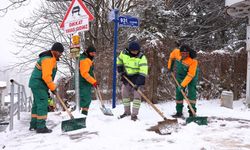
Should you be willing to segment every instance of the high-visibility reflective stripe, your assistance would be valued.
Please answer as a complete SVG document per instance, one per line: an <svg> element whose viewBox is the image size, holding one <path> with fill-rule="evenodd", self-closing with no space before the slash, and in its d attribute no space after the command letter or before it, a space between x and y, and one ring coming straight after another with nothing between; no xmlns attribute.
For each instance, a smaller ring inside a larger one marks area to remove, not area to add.
<svg viewBox="0 0 250 150"><path fill-rule="evenodd" d="M46 120L47 119L47 115L42 116L38 116L37 114L37 119L42 119Z"/></svg>
<svg viewBox="0 0 250 150"><path fill-rule="evenodd" d="M192 104L196 104L196 100L190 100L188 101Z"/></svg>
<svg viewBox="0 0 250 150"><path fill-rule="evenodd" d="M88 108L82 107L81 110L84 111L88 111L90 109Z"/></svg>
<svg viewBox="0 0 250 150"><path fill-rule="evenodd" d="M124 106L130 106L130 99L126 98L124 100L123 98L123 102L122 100Z"/></svg>
<svg viewBox="0 0 250 150"><path fill-rule="evenodd" d="M38 70L42 70L42 67L37 63L36 62L36 67Z"/></svg>
<svg viewBox="0 0 250 150"><path fill-rule="evenodd" d="M137 99L134 99L133 102L133 108L138 108L139 110L141 103L141 101Z"/></svg>
<svg viewBox="0 0 250 150"><path fill-rule="evenodd" d="M183 100L176 100L176 102L175 100L176 104L183 104Z"/></svg>
<svg viewBox="0 0 250 150"><path fill-rule="evenodd" d="M38 114L32 114L31 116L32 118L43 119L47 119L47 115L41 116L36 115Z"/></svg>
<svg viewBox="0 0 250 150"><path fill-rule="evenodd" d="M139 64L139 66L148 66L148 64L146 63L141 63L143 64Z"/></svg>
<svg viewBox="0 0 250 150"><path fill-rule="evenodd" d="M33 118L37 118L37 114L31 114L32 119Z"/></svg>

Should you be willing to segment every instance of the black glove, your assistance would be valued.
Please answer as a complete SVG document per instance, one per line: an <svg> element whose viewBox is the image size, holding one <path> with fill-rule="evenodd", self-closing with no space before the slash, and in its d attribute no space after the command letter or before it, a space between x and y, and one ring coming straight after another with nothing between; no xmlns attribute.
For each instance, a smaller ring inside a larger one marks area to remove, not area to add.
<svg viewBox="0 0 250 150"><path fill-rule="evenodd" d="M127 84L127 80L123 77L127 74L125 72L121 72L120 74L119 72L120 79L123 83L124 84L126 85Z"/></svg>
<svg viewBox="0 0 250 150"><path fill-rule="evenodd" d="M57 89L53 90L55 91L50 91L55 95L57 95L58 91L57 93Z"/></svg>

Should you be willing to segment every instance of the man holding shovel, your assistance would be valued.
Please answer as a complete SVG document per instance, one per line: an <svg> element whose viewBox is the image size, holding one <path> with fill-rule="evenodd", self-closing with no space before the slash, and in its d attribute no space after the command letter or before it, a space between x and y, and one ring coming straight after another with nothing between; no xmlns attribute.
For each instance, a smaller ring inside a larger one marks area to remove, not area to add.
<svg viewBox="0 0 250 150"><path fill-rule="evenodd" d="M122 100L124 107L124 112L123 114L119 116L119 118L123 118L131 115L131 120L135 121L138 119L137 117L139 110L141 102L141 95L136 91L139 89L145 84L145 78L148 74L148 66L146 57L140 49L140 45L136 42L134 41L129 43L129 45L128 49L123 50L118 57L117 60L118 73L120 74L122 83L122 90L121 88L122 96ZM133 87L125 80L124 76L128 78L135 86ZM132 114L131 113L130 102L130 98L133 98Z"/></svg>
<svg viewBox="0 0 250 150"><path fill-rule="evenodd" d="M93 73L94 68L93 64L93 60L96 54L96 50L94 47L90 46L89 46L84 53L80 55L80 77L79 81L80 95L80 105L82 114L87 115L88 115L88 110L92 99L91 98L91 92L92 86L96 88L97 88L97 84L98 85Z"/></svg>
<svg viewBox="0 0 250 150"><path fill-rule="evenodd" d="M173 71L174 64L176 64L176 78L180 86L176 86L176 114L172 117L179 118L183 116L183 98L184 98L182 93L181 90L185 91L186 87L188 91L188 98L194 111L196 112L196 106L195 108L196 102L196 87L198 79L198 70L197 72L198 65L198 61L194 58L196 58L196 52L193 50L187 45L183 45L179 48L175 48L170 54L170 57L168 63L168 70L169 76L170 78ZM193 115L192 111L190 109L188 105L189 113L189 117L192 117Z"/></svg>
<svg viewBox="0 0 250 150"><path fill-rule="evenodd" d="M33 95L34 99L32 107L31 118L30 126L29 130L36 130L37 133L51 133L52 131L53 130L47 128L46 126L46 122L48 110L48 90L52 91L53 94L56 94L56 85L53 81L57 71L57 62L61 56L64 50L64 48L62 44L57 42L52 45L51 50L45 51L39 54L39 58L31 75L29 82L29 87L31 88Z"/></svg>

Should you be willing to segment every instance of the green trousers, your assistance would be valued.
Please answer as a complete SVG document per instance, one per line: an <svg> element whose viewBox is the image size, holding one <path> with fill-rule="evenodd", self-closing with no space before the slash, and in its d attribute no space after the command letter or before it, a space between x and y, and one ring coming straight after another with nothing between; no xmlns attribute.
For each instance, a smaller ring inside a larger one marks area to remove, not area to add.
<svg viewBox="0 0 250 150"><path fill-rule="evenodd" d="M91 103L92 98L91 95L92 85L88 83L86 83L80 86L80 106L82 111L82 115L83 114L87 115L88 114L88 110Z"/></svg>
<svg viewBox="0 0 250 150"><path fill-rule="evenodd" d="M31 88L33 94L33 98L34 100L32 106L31 114L31 118L30 127L33 128L44 128L46 126L46 122L48 110L48 90L46 89L41 89Z"/></svg>
<svg viewBox="0 0 250 150"><path fill-rule="evenodd" d="M187 96L190 101L191 105L195 112L196 112L196 107L195 102L191 102L194 101L196 101L197 95L196 91L196 87L198 79L198 78L195 77L187 86L186 89L187 87L188 92ZM183 108L183 101L184 97L181 92L177 89L177 86L176 88L176 101L179 103L176 103L176 110L177 112L181 112L182 114ZM181 84L181 83L184 79L177 76L176 78L179 83ZM190 115L191 113L191 111L189 107L188 106L189 112Z"/></svg>

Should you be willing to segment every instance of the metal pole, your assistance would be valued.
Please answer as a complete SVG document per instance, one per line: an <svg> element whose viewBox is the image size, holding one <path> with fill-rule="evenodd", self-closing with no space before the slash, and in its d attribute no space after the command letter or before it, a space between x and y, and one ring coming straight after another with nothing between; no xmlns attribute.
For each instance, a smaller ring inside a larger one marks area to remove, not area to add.
<svg viewBox="0 0 250 150"><path fill-rule="evenodd" d="M117 9L115 10L114 11L115 15L114 24L114 47L113 56L114 54L113 59L113 85L112 100L112 108L115 108L116 106L116 69L117 63L116 65L117 59L117 53L118 37L118 24L119 10Z"/></svg>
<svg viewBox="0 0 250 150"><path fill-rule="evenodd" d="M25 109L24 107L26 113L28 111L27 108L27 97L24 85L23 84L22 89L24 95L24 99L23 97L24 101L24 105Z"/></svg>
<svg viewBox="0 0 250 150"><path fill-rule="evenodd" d="M9 130L11 131L13 128L13 121L14 111L13 113L14 109L13 106L14 108L14 81L13 80L9 80L11 81L11 85L10 100L10 125Z"/></svg>
<svg viewBox="0 0 250 150"><path fill-rule="evenodd" d="M18 93L17 97L18 95L17 100L17 112L18 120L20 120L20 116L21 104L21 100L20 93L21 95L20 89L20 85L18 85L18 88L17 95Z"/></svg>
<svg viewBox="0 0 250 150"><path fill-rule="evenodd" d="M247 38L246 42L248 43L246 43L247 57L247 75L246 90L246 103L249 108L250 108L250 16L248 16L248 22L247 31L247 35L246 40Z"/></svg>
<svg viewBox="0 0 250 150"><path fill-rule="evenodd" d="M76 110L80 110L80 105L79 107L80 103L79 90L79 57L75 57L76 61L75 59L75 89L76 103Z"/></svg>

